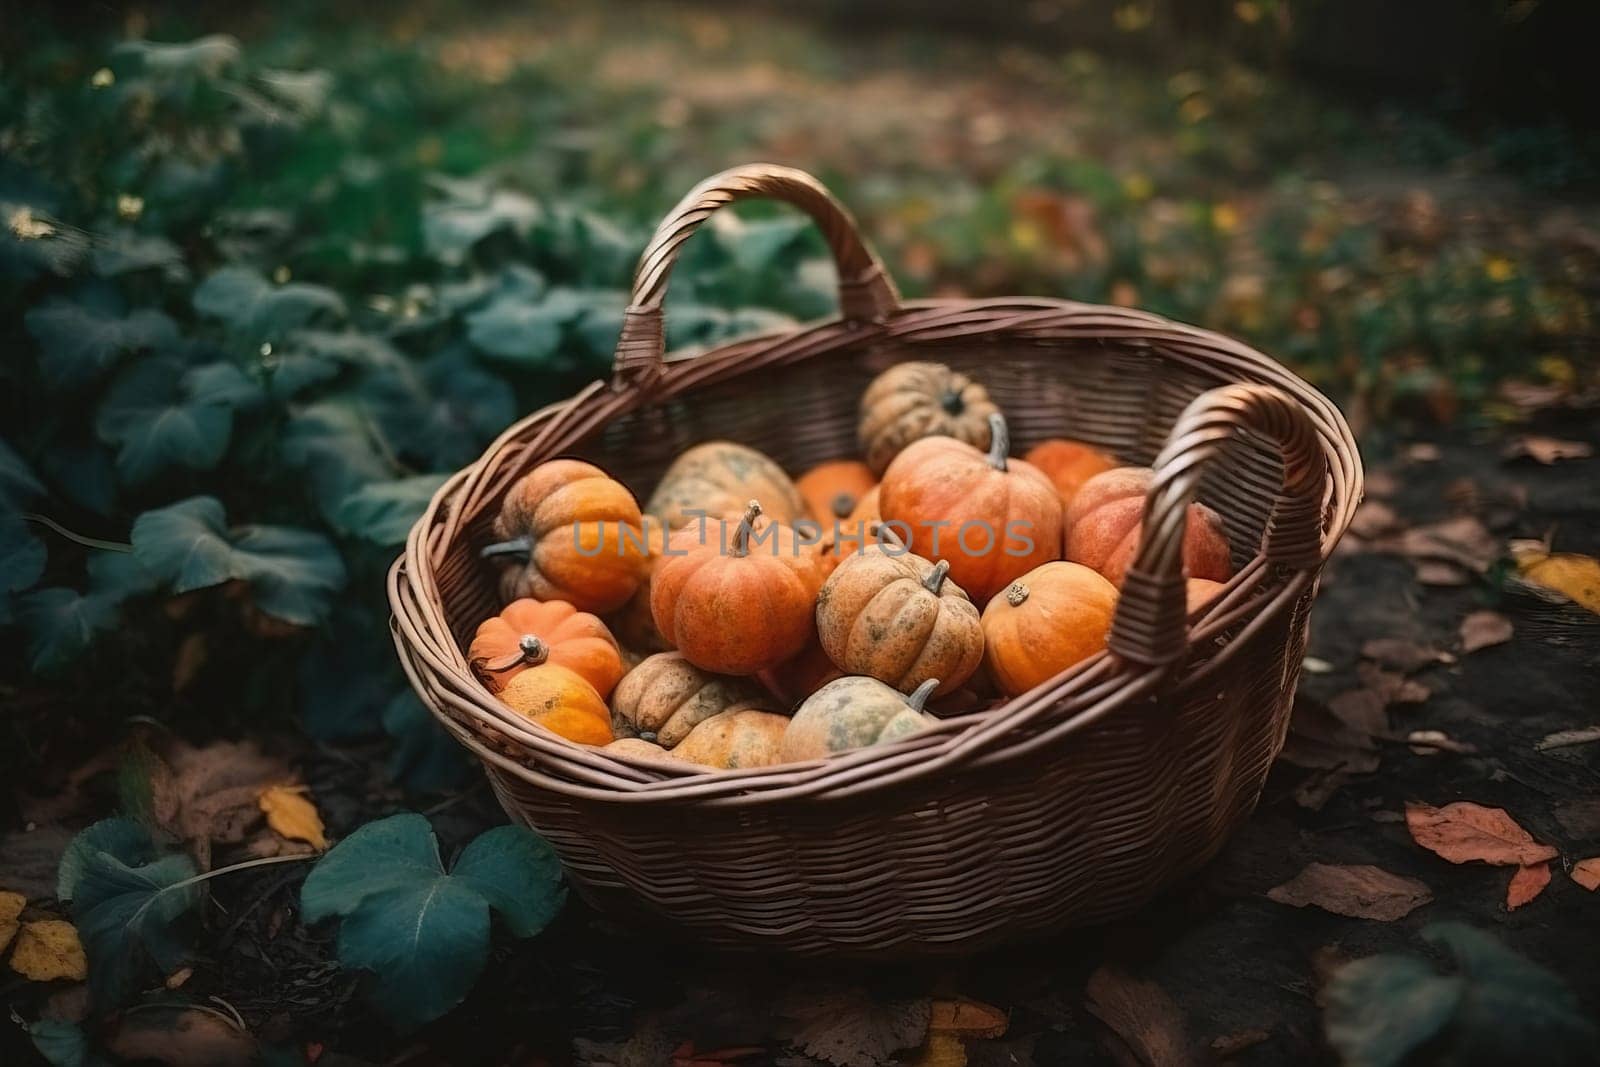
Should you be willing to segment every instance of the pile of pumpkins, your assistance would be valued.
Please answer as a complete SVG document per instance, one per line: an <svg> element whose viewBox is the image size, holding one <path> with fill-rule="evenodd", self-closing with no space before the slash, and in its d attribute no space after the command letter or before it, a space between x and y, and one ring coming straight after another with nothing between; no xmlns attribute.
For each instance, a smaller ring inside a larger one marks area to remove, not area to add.
<svg viewBox="0 0 1600 1067"><path fill-rule="evenodd" d="M1122 579L1137 546L1150 469L1120 466L1113 456L1081 442L1052 438L1014 460L1004 418L979 383L941 364L910 361L878 375L860 399L860 457L825 462L793 480L774 460L728 440L703 443L677 456L642 511L629 489L592 464L563 458L542 463L510 488L483 556L499 566L504 611L480 625L468 653L475 675L509 708L570 741L632 759L682 761L725 770L806 761L911 735L938 721L931 711L963 712L1027 692L1104 648ZM1191 611L1213 598L1231 573L1229 545L1219 515L1197 503L1191 507L1183 549Z"/></svg>

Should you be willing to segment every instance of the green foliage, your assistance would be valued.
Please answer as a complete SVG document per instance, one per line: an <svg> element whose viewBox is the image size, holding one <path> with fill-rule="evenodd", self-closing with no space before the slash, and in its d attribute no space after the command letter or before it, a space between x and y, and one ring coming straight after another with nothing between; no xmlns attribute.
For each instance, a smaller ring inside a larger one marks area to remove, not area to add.
<svg viewBox="0 0 1600 1067"><path fill-rule="evenodd" d="M63 857L58 878L58 895L71 903L72 918L88 956L91 992L97 1004L106 1007L119 1003L146 972L149 960L163 977L183 964L189 948L176 925L200 900L194 864L185 854L160 855L148 832L130 819L120 818L94 824L72 840Z"/></svg>
<svg viewBox="0 0 1600 1067"><path fill-rule="evenodd" d="M373 971L373 1005L399 1028L411 1029L439 1016L462 1000L487 960L490 909L499 913L514 937L529 937L541 931L559 912L565 897L559 864L545 842L523 828L508 826L487 831L466 847L451 871L446 871L431 827L422 815L402 814L365 825L332 849L311 872L302 889L302 913L309 923L337 916L341 919L337 952L344 967Z"/></svg>
<svg viewBox="0 0 1600 1067"><path fill-rule="evenodd" d="M1493 1065L1531 1058L1541 1063L1575 1065L1588 1062L1600 1034L1575 995L1558 977L1511 951L1491 935L1461 923L1444 922L1424 928L1422 938L1454 956L1459 973L1441 974L1431 962L1412 954L1384 954L1357 961L1342 968L1329 983L1326 1020L1328 1040L1350 1067L1395 1067L1426 1051L1427 1062Z"/></svg>

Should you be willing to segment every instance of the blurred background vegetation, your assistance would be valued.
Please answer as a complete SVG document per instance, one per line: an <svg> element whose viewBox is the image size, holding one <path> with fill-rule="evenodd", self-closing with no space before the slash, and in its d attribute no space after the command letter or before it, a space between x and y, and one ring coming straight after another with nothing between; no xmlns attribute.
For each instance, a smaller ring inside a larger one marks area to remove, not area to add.
<svg viewBox="0 0 1600 1067"><path fill-rule="evenodd" d="M694 182L728 164L766 158L817 172L853 209L907 295L1050 295L1139 306L1236 335L1286 361L1341 400L1371 449L1385 449L1399 425L1489 426L1593 399L1600 253L1600 139L1589 59L1595 5L1534 0L1388 4L1375 0L1043 0L998 8L941 0L714 5L601 2L525 4L122 4L17 13L0 34L0 536L0 623L20 636L0 653L10 703L5 749L30 787L45 789L129 715L152 715L188 736L295 720L320 741L374 745L404 789L447 792L466 779L393 665L380 580L413 518L445 475L469 461L511 420L606 373L633 262L656 219ZM701 344L830 313L833 281L820 241L792 214L755 205L715 219L675 276L668 319L672 346Z"/></svg>

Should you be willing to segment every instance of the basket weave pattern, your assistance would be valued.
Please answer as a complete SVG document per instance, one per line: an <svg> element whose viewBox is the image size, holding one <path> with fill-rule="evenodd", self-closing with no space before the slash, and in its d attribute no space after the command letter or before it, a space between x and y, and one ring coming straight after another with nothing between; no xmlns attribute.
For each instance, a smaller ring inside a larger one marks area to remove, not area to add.
<svg viewBox="0 0 1600 1067"><path fill-rule="evenodd" d="M476 462L447 481L415 527L389 578L396 644L409 678L438 720L482 761L504 810L546 837L561 855L577 891L601 909L717 945L875 958L954 953L1128 913L1212 857L1252 808L1285 735L1319 570L1360 500L1362 467L1346 421L1327 399L1268 357L1230 339L1133 310L1042 299L902 301L842 207L805 173L754 165L708 179L667 216L642 258L611 379L516 423ZM464 650L478 621L499 609L494 572L477 558L504 493L529 468L559 454L593 460L644 498L675 454L704 439L729 438L765 451L791 471L855 453L856 399L875 373L903 359L936 360L976 377L1008 417L1017 452L1051 435L1084 439L1157 471L1146 505L1143 539L1120 598L1108 651L997 709L949 718L919 736L813 763L717 773L640 764L566 742L503 708L473 677ZM816 219L840 269L841 317L787 332L750 338L681 360L663 353L662 302L677 249L716 208L750 195L788 200ZM1221 598L1187 619L1180 556L1187 503L1199 498L1224 515L1239 570Z"/></svg>

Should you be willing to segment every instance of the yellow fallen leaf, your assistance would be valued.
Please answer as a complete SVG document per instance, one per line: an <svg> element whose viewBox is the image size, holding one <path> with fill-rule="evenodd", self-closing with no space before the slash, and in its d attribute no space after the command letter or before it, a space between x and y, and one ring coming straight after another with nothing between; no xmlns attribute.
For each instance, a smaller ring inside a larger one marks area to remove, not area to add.
<svg viewBox="0 0 1600 1067"><path fill-rule="evenodd" d="M260 809L265 815L271 829L285 838L307 842L320 851L327 848L324 824L314 804L305 796L306 790L303 786L273 785L263 790L258 799Z"/></svg>
<svg viewBox="0 0 1600 1067"><path fill-rule="evenodd" d="M76 930L70 922L59 920L43 920L22 924L11 959L12 970L33 981L50 981L60 979L83 980L87 978L87 960Z"/></svg>
<svg viewBox="0 0 1600 1067"><path fill-rule="evenodd" d="M3 952L19 929L18 918L26 904L26 899L21 895L14 892L0 892L0 952Z"/></svg>
<svg viewBox="0 0 1600 1067"><path fill-rule="evenodd" d="M929 1032L926 1042L913 1063L913 1067L967 1067L968 1058L965 1046L961 1038L951 1032Z"/></svg>
<svg viewBox="0 0 1600 1067"><path fill-rule="evenodd" d="M968 1037L997 1038L1004 1035L1008 1027L1009 1019L1005 1012L991 1005L964 997L934 1001L931 1006L929 1027L931 1031L953 1033Z"/></svg>
<svg viewBox="0 0 1600 1067"><path fill-rule="evenodd" d="M1591 557L1569 553L1548 554L1526 547L1520 550L1514 544L1513 551L1521 577L1531 583L1561 594L1594 613L1600 614L1600 561Z"/></svg>

